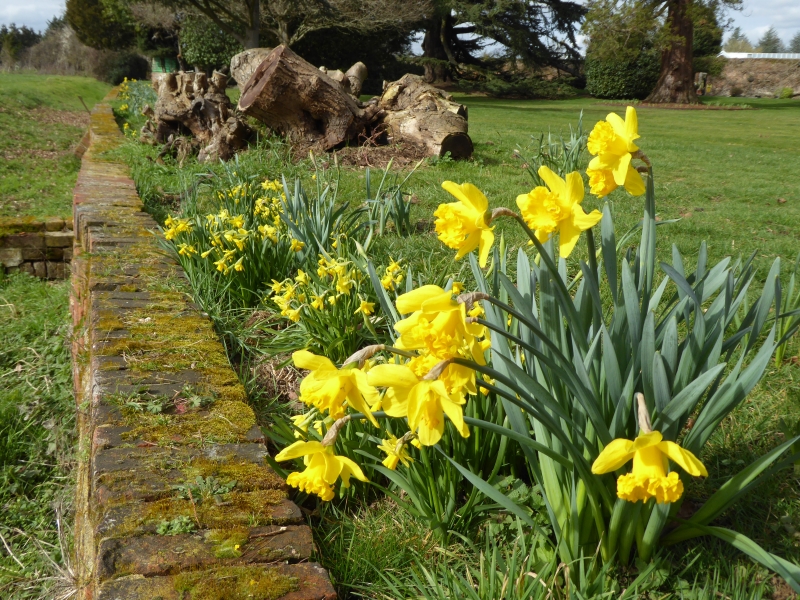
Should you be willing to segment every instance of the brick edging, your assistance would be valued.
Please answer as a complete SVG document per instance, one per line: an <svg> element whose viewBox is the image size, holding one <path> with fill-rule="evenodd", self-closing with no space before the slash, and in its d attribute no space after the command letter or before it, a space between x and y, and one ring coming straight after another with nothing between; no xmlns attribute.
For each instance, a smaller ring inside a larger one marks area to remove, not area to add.
<svg viewBox="0 0 800 600"><path fill-rule="evenodd" d="M207 598L272 597L280 591L282 600L333 600L336 596L325 569L307 561L313 549L311 533L296 505L288 499L285 482L265 463L266 447L245 394L207 317L192 304L181 268L161 250L156 224L144 210L126 166L103 155L124 141L108 101L116 96L115 90L92 110L88 144L74 193L75 242L72 267L73 369L78 417L78 460L75 532L76 565L82 600L199 600Z"/></svg>

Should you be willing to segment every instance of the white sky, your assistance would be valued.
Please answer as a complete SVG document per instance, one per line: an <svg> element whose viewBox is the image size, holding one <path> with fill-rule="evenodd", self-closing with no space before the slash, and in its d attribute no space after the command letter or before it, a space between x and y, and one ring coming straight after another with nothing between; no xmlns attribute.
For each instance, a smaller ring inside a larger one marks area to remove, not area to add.
<svg viewBox="0 0 800 600"><path fill-rule="evenodd" d="M775 26L782 39L788 43L800 29L800 0L745 0L743 11L731 11L730 15L734 22L734 26L739 26L754 45L771 24ZM19 26L26 25L36 30L44 30L48 20L63 13L66 0L0 0L0 25L15 23Z"/></svg>

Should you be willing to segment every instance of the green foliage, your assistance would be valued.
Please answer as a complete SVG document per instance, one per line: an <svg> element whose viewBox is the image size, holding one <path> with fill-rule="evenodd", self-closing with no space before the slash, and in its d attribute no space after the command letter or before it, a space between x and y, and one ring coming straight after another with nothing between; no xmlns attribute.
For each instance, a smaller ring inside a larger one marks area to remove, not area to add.
<svg viewBox="0 0 800 600"><path fill-rule="evenodd" d="M771 26L757 42L758 51L764 53L777 53L786 52L786 47L777 32L773 25Z"/></svg>
<svg viewBox="0 0 800 600"><path fill-rule="evenodd" d="M178 516L171 520L164 520L159 523L156 532L160 535L172 536L181 534L192 533L198 528L195 523L189 516Z"/></svg>
<svg viewBox="0 0 800 600"><path fill-rule="evenodd" d="M720 76L726 64L727 59L717 56L700 56L693 59L693 71L696 73L701 72L705 72L712 76Z"/></svg>
<svg viewBox="0 0 800 600"><path fill-rule="evenodd" d="M586 79L586 89L592 95L599 98L618 99L643 99L648 95L655 85L658 79L660 71L660 58L659 53L652 49L640 53L634 60L601 59L587 56L585 65Z"/></svg>
<svg viewBox="0 0 800 600"><path fill-rule="evenodd" d="M742 29L737 26L723 46L724 50L730 52L752 52L754 49L751 43L745 34L740 30Z"/></svg>
<svg viewBox="0 0 800 600"><path fill-rule="evenodd" d="M563 99L575 96L575 89L568 83L562 80L548 80L540 76L519 74L506 77L501 77L487 72L486 76L477 81L463 79L459 80L459 87L465 90L482 92L496 98L536 98Z"/></svg>
<svg viewBox="0 0 800 600"><path fill-rule="evenodd" d="M694 27L693 36L693 57L717 56L722 49L723 29L720 25L717 17L718 7L702 4L704 3L695 3L692 7L692 18Z"/></svg>
<svg viewBox="0 0 800 600"><path fill-rule="evenodd" d="M68 306L69 284L44 282L24 274L0 275L0 339L4 340L0 354L0 500L5 512L0 524L0 533L8 544L7 549L21 561L22 567L5 551L0 556L0 586L4 598L33 600L50 596L53 582L45 579L52 574L50 559L60 563L67 548L60 545L54 509L61 505L68 509L71 496L75 414L69 346L65 343L69 325Z"/></svg>
<svg viewBox="0 0 800 600"><path fill-rule="evenodd" d="M37 43L42 39L42 35L27 26L17 27L13 22L10 26L4 25L0 26L0 63L8 61L10 66L18 59L21 52Z"/></svg>
<svg viewBox="0 0 800 600"><path fill-rule="evenodd" d="M103 79L109 83L116 85L121 83L126 79L147 79L148 72L150 67L149 62L146 58L135 52L130 52L126 51L108 55L104 65L101 66L99 70L103 75Z"/></svg>
<svg viewBox="0 0 800 600"><path fill-rule="evenodd" d="M527 155L524 159L524 164L535 186L544 186L545 184L538 172L541 166L546 166L561 177L565 177L567 173L580 170L584 162L588 135L583 129L583 112L581 112L575 129L570 123L570 136L566 141L563 135L556 136L548 131L546 138L544 132L537 138L533 137L532 143L525 147L515 150L515 155L521 159L523 150Z"/></svg>
<svg viewBox="0 0 800 600"><path fill-rule="evenodd" d="M180 42L183 59L189 64L197 66L205 70L224 67L230 64L231 57L243 50L241 44L227 33L223 31L207 17L191 13L186 16L181 24L180 35Z"/></svg>
<svg viewBox="0 0 800 600"><path fill-rule="evenodd" d="M110 49L117 50L129 47L134 42L135 29L131 20L109 10L102 0L67 0L65 17L67 22L77 35L79 40L86 45L98 49Z"/></svg>
<svg viewBox="0 0 800 600"><path fill-rule="evenodd" d="M794 92L793 88L789 87L785 87L783 88L782 88L778 95L779 100L780 99L790 99L794 96Z"/></svg>
<svg viewBox="0 0 800 600"><path fill-rule="evenodd" d="M788 51L794 53L800 53L800 30L794 36L790 42L789 46Z"/></svg>

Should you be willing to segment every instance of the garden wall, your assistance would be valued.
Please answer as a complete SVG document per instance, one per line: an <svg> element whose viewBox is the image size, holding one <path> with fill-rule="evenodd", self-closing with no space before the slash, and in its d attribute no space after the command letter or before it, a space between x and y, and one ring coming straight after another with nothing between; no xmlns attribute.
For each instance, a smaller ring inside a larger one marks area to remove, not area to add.
<svg viewBox="0 0 800 600"><path fill-rule="evenodd" d="M17 272L24 272L43 279L64 279L70 276L69 265L72 258L73 244L72 219L63 219L56 217L39 220L29 217L21 218L0 218L0 269L10 273Z"/></svg>
<svg viewBox="0 0 800 600"><path fill-rule="evenodd" d="M753 59L727 59L721 75L717 76L709 76L708 82L711 86L710 96L726 96L759 97L771 98L779 95L784 88L791 88L795 97L800 94L800 60Z"/></svg>
<svg viewBox="0 0 800 600"><path fill-rule="evenodd" d="M73 364L79 432L75 541L81 600L234 600L238 599L329 600L336 598L327 574L319 565L307 562L312 551L312 535L297 506L288 499L285 482L266 464L267 449L245 394L207 317L193 307L181 269L160 247L156 224L144 210L126 166L103 156L123 141L108 101L114 92L91 113L90 140L74 192L75 243L72 274Z"/></svg>

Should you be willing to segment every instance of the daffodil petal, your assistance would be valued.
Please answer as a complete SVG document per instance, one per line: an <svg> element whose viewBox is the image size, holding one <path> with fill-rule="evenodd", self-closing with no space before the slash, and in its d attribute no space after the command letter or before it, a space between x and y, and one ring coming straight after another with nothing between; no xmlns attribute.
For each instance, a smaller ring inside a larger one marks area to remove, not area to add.
<svg viewBox="0 0 800 600"><path fill-rule="evenodd" d="M631 154L627 153L619 157L619 161L612 169L615 182L619 185L624 185L628 174L628 169L630 168L631 158Z"/></svg>
<svg viewBox="0 0 800 600"><path fill-rule="evenodd" d="M584 184L581 174L577 171L574 171L566 175L565 188L565 199L568 206L575 204L580 204L583 200L585 191Z"/></svg>
<svg viewBox="0 0 800 600"><path fill-rule="evenodd" d="M419 379L410 368L404 365L394 364L380 364L372 367L367 374L367 380L370 385L377 387L385 387L400 388L409 390L415 386L419 381Z"/></svg>
<svg viewBox="0 0 800 600"><path fill-rule="evenodd" d="M638 117L635 108L631 106L626 107L625 128L625 136L632 141L640 137L638 134Z"/></svg>
<svg viewBox="0 0 800 600"><path fill-rule="evenodd" d="M562 222L559 231L559 253L561 258L567 258L571 253L577 243L580 236L581 230L574 222L574 217L566 219Z"/></svg>
<svg viewBox="0 0 800 600"><path fill-rule="evenodd" d="M325 447L318 441L309 441L307 442L300 440L281 450L275 457L275 461L283 461L293 459L312 454L325 451Z"/></svg>
<svg viewBox="0 0 800 600"><path fill-rule="evenodd" d="M615 439L606 446L598 456L592 465L592 473L597 474L602 474L614 471L618 469L634 457L634 453L633 446L635 442L625 439Z"/></svg>
<svg viewBox="0 0 800 600"><path fill-rule="evenodd" d="M482 269L486 266L487 260L495 238L494 234L490 229L485 229L480 231L479 250L479 265Z"/></svg>
<svg viewBox="0 0 800 600"><path fill-rule="evenodd" d="M488 208L488 200L482 192L477 187L470 183L457 184L451 181L445 181L441 184L445 190L463 203L475 210L481 212L485 212Z"/></svg>
<svg viewBox="0 0 800 600"><path fill-rule="evenodd" d="M609 113L606 118L606 120L612 127L617 136L626 137L626 123L620 116L615 113ZM626 114L627 117L627 111Z"/></svg>
<svg viewBox="0 0 800 600"><path fill-rule="evenodd" d="M649 433L640 433L634 441L634 450L641 450L656 445L662 441L662 434L658 431L653 431Z"/></svg>
<svg viewBox="0 0 800 600"><path fill-rule="evenodd" d="M451 420L462 437L469 437L469 430L463 419L463 410L460 404L458 404L449 399L442 398L441 401L442 410Z"/></svg>
<svg viewBox="0 0 800 600"><path fill-rule="evenodd" d="M292 356L294 364L299 368L312 371L325 370L336 370L336 366L326 357L315 355L307 350L301 350L293 353Z"/></svg>
<svg viewBox="0 0 800 600"><path fill-rule="evenodd" d="M481 230L475 230L469 234L457 252L456 259L460 259L470 252L479 247L481 236Z"/></svg>
<svg viewBox="0 0 800 600"><path fill-rule="evenodd" d="M566 184L564 180L554 172L546 166L539 167L538 174L546 184L550 191L554 193L560 197L564 196Z"/></svg>
<svg viewBox="0 0 800 600"><path fill-rule="evenodd" d="M624 184L625 189L633 196L638 196L644 194L646 190L645 184L641 175L635 168L629 165L628 170Z"/></svg>
<svg viewBox="0 0 800 600"><path fill-rule="evenodd" d="M432 285L425 285L401 295L397 298L396 305L398 311L402 314L406 314L421 310L423 303L431 299L444 294L450 297L450 294L438 286Z"/></svg>
<svg viewBox="0 0 800 600"><path fill-rule="evenodd" d="M708 477L707 470L700 460L692 453L673 442L667 441L663 441L658 444L659 449L669 457L674 462L690 475Z"/></svg>
<svg viewBox="0 0 800 600"><path fill-rule="evenodd" d="M368 478L364 474L359 465L350 459L344 456L335 456L336 460L341 464L340 476L344 487L350 487L349 479L352 476L363 482L367 482Z"/></svg>

